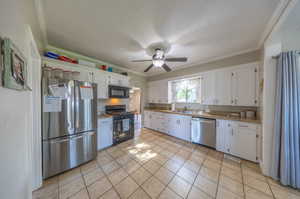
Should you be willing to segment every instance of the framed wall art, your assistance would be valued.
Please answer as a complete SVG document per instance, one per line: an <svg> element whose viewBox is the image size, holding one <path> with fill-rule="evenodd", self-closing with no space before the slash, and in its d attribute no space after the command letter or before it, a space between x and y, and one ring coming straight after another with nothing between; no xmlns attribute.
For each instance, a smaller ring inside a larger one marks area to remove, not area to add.
<svg viewBox="0 0 300 199"><path fill-rule="evenodd" d="M11 89L20 90L29 90L27 86L27 68L26 61L23 55L10 39L6 38L4 38L2 42L2 52L3 62L2 79L3 87Z"/></svg>

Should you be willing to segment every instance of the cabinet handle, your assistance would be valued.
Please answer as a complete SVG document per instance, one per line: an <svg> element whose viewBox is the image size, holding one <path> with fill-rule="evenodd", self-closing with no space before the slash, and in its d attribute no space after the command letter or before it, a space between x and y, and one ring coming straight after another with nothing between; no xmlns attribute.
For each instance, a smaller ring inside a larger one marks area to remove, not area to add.
<svg viewBox="0 0 300 199"><path fill-rule="evenodd" d="M248 128L250 126L243 125L239 125L239 127Z"/></svg>
<svg viewBox="0 0 300 199"><path fill-rule="evenodd" d="M234 104L234 100L231 100L231 104Z"/></svg>
<svg viewBox="0 0 300 199"><path fill-rule="evenodd" d="M233 133L233 128L231 132L231 133L233 137L234 131Z"/></svg>

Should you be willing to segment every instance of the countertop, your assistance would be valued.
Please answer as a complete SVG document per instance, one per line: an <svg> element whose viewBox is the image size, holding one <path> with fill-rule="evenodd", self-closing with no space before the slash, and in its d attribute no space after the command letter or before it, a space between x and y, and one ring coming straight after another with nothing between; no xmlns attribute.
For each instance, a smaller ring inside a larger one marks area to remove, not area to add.
<svg viewBox="0 0 300 199"><path fill-rule="evenodd" d="M246 122L250 123L261 124L261 121L259 120L253 119L255 120L249 119L241 119L240 117L236 117L228 116L226 114L208 113L207 113L203 111L175 111L167 110L153 109L145 108L145 110L156 112L160 112L164 113L175 114L183 115L195 117L200 117L212 119L230 120L235 121Z"/></svg>
<svg viewBox="0 0 300 199"><path fill-rule="evenodd" d="M97 117L99 119L111 118L112 116L113 115L103 114L98 114Z"/></svg>

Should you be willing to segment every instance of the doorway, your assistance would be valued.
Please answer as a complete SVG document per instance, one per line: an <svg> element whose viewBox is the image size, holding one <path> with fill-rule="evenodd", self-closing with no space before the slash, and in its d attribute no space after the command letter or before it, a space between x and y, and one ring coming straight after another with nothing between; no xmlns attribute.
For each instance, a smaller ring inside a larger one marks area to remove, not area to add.
<svg viewBox="0 0 300 199"><path fill-rule="evenodd" d="M135 116L134 117L134 136L139 136L141 132L141 89L139 88L134 87L130 90L129 101L129 110L130 112L134 112Z"/></svg>
<svg viewBox="0 0 300 199"><path fill-rule="evenodd" d="M130 90L129 103L129 111L136 112L134 113L140 114L141 112L141 89L136 87L134 87Z"/></svg>

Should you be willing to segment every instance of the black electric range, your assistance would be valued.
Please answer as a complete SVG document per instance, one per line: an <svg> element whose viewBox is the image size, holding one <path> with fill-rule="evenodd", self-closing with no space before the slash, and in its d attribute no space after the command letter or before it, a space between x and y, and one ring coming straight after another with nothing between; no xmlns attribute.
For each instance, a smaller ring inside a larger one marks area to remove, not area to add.
<svg viewBox="0 0 300 199"><path fill-rule="evenodd" d="M126 111L126 105L107 105L109 106L105 106L105 113L113 116L113 143L114 145L133 138L134 136L134 113Z"/></svg>

